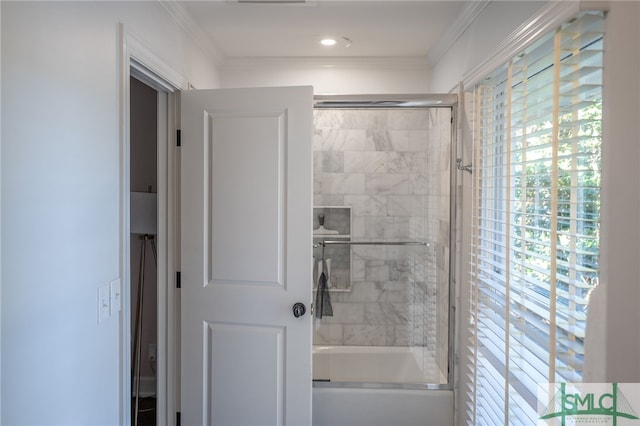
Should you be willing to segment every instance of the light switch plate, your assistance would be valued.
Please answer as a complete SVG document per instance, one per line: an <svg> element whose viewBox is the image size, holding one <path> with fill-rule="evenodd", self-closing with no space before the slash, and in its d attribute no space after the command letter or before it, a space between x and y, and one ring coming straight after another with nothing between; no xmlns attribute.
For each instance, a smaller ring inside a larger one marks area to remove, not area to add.
<svg viewBox="0 0 640 426"><path fill-rule="evenodd" d="M110 289L109 285L105 285L98 288L98 324L105 320L109 318L110 314Z"/></svg>
<svg viewBox="0 0 640 426"><path fill-rule="evenodd" d="M121 283L119 278L118 278L110 282L110 315L116 315L120 311L121 307Z"/></svg>

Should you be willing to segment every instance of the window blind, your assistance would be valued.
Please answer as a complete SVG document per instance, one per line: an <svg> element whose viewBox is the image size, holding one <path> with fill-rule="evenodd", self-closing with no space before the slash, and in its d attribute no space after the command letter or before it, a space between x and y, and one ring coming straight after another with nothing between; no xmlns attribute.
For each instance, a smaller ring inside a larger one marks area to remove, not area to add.
<svg viewBox="0 0 640 426"><path fill-rule="evenodd" d="M479 425L515 424L536 424L536 389L540 382L579 382L582 376L583 346L589 293L598 283L602 74L603 52L603 13L584 13L537 41L492 74L474 88L474 172L471 265L470 367L465 376L468 393L467 422Z"/></svg>

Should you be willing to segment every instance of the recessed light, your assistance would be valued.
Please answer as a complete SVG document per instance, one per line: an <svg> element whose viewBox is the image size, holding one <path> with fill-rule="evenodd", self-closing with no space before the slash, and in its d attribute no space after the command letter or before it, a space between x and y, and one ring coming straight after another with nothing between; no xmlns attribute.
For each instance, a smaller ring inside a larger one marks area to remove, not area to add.
<svg viewBox="0 0 640 426"><path fill-rule="evenodd" d="M324 39L323 39L319 42L324 46L333 46L337 43L335 39L327 38Z"/></svg>

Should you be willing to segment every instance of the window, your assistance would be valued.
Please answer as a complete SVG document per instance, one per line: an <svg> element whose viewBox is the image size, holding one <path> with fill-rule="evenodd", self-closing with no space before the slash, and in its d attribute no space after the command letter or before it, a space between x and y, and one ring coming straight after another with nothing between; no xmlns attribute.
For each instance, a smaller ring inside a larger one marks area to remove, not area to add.
<svg viewBox="0 0 640 426"><path fill-rule="evenodd" d="M471 271L472 301L471 329L473 338L470 346L472 361L468 376L470 387L467 418L470 423L481 425L512 424L536 424L536 389L540 382L581 382L584 351L583 344L589 293L598 283L601 117L603 45L603 13L583 14L533 44L475 87L474 147L475 151L473 225Z"/></svg>

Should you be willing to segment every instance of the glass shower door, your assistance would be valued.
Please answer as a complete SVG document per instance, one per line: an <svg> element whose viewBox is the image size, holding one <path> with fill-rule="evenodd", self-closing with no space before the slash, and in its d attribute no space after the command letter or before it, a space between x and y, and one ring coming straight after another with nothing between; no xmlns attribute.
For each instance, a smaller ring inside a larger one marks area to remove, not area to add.
<svg viewBox="0 0 640 426"><path fill-rule="evenodd" d="M316 296L314 318L314 381L319 382L396 384L407 385L443 385L449 382L449 262L450 251L452 107L410 108L343 108L317 108L314 112L314 292Z"/></svg>

